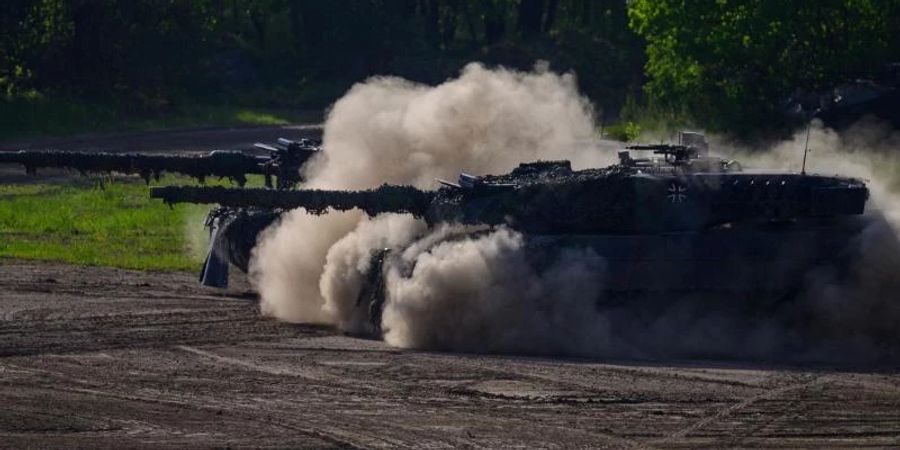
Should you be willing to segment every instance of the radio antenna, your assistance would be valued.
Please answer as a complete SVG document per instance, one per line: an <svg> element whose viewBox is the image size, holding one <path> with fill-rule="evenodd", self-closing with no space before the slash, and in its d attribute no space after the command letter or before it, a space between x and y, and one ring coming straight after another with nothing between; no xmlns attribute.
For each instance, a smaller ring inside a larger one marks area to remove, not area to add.
<svg viewBox="0 0 900 450"><path fill-rule="evenodd" d="M822 110L820 108L815 109L809 117L807 125L807 132L803 158L801 173L801 175L805 175L806 173L805 169L809 147L809 141L812 122L812 119L817 117L818 113Z"/></svg>
<svg viewBox="0 0 900 450"><path fill-rule="evenodd" d="M805 169L808 151L808 147L810 135L811 125L811 120L808 124L807 129L806 141L804 151L802 166L801 175L805 175L806 174Z"/></svg>

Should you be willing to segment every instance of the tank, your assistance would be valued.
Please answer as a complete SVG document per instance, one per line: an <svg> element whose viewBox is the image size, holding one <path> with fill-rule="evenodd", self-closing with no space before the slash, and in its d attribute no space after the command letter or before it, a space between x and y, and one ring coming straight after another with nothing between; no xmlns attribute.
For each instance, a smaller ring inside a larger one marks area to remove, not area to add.
<svg viewBox="0 0 900 450"><path fill-rule="evenodd" d="M332 210L360 209L370 216L386 213L407 213L423 219L431 226L447 223L475 225L481 230L504 226L522 232L531 263L539 267L571 248L591 250L606 260L604 302L616 303L635 298L663 302L675 295L689 295L741 304L740 299L750 299L756 304L773 304L797 291L806 273L823 264L839 264L849 242L860 233L869 192L864 181L854 178L800 173L744 170L739 162L709 155L703 135L684 133L677 144L631 146L619 152L619 162L608 167L573 170L569 161L539 161L523 163L508 173L496 175L460 174L455 181L439 180L439 188L424 191L410 186L384 185L375 189L356 191L243 189L220 187L152 187L150 196L167 202L216 203L233 213L229 222L217 232L222 236L242 235L245 245L232 245L227 237L216 244L225 259L244 265L257 235L284 211L301 207L314 214ZM375 251L359 304L369 309L373 324L377 326L384 298L383 261L391 256L384 251ZM253 214L234 215L245 208L257 208Z"/></svg>
<svg viewBox="0 0 900 450"><path fill-rule="evenodd" d="M83 174L96 173L116 173L140 175L149 185L151 178L158 180L164 172L178 173L196 178L202 183L209 177L229 178L240 186L244 185L248 174L264 175L266 186L289 189L301 182L300 168L314 155L321 150L318 141L303 139L295 141L281 138L273 145L258 143L253 145L264 154L255 154L231 150L216 150L203 154L122 153L46 150L0 151L0 164L22 164L28 174L35 174L41 168L58 168L76 170Z"/></svg>
<svg viewBox="0 0 900 450"><path fill-rule="evenodd" d="M75 170L84 175L112 173L139 175L149 185L151 178L159 181L162 174L168 172L190 176L202 183L209 177L227 178L244 187L248 174L262 175L268 188L279 190L291 189L302 181L302 167L315 155L321 151L320 141L308 139L293 140L280 138L273 144L254 143L255 153L232 150L217 150L200 154L182 154L38 150L0 151L0 164L21 164L28 174L36 174L39 169L52 168ZM246 272L250 253L256 241L256 234L279 217L280 211L257 208L231 208L224 207L211 210L206 220L210 233L211 244L201 271L200 281L206 286L227 287L229 262Z"/></svg>

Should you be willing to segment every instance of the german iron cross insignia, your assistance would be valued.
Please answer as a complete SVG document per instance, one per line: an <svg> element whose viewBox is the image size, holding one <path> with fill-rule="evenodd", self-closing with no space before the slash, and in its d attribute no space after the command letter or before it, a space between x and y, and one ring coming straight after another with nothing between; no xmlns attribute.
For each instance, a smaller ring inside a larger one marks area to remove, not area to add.
<svg viewBox="0 0 900 450"><path fill-rule="evenodd" d="M687 193L688 188L673 182L668 188L667 193L668 191L667 197L671 203L675 204L678 203L684 203L687 199Z"/></svg>

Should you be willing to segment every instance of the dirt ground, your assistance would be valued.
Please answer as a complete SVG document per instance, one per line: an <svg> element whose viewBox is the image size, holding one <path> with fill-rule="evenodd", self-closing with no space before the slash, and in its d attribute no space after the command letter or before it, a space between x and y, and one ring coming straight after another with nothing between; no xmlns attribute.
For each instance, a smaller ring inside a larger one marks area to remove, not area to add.
<svg viewBox="0 0 900 450"><path fill-rule="evenodd" d="M241 284L224 293L199 288L192 273L152 273L0 259L0 403L0 447L309 447L660 447L751 447L900 446L900 376L896 372L860 371L712 362L645 363L439 353L393 349L380 342L339 335L323 327L284 324L259 315L256 301Z"/></svg>
<svg viewBox="0 0 900 450"><path fill-rule="evenodd" d="M323 327L285 324L260 316L256 300L246 284L238 283L225 293L198 287L195 273L155 273L0 259L0 448L247 447L264 448L391 447L557 447L708 448L727 447L900 447L900 371L893 369L774 366L740 362L674 361L667 362L611 361L440 353L393 349L378 341L343 336ZM215 148L245 148L256 141L317 134L315 127L185 131L8 142L0 142L1 149L38 148L124 150L197 150ZM18 182L21 167L0 168L0 182ZM54 182L67 182L64 176L50 174Z"/></svg>

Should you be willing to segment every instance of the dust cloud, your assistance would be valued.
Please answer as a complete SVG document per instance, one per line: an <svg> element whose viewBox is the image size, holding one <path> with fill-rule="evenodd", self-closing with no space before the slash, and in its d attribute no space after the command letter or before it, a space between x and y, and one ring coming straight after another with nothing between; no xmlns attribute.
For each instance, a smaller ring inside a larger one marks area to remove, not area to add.
<svg viewBox="0 0 900 450"><path fill-rule="evenodd" d="M584 167L608 162L610 157L582 144L594 136L594 113L590 103L578 93L575 78L571 75L557 75L539 66L534 72L524 73L500 69L490 70L472 63L464 69L459 77L434 87L417 84L398 78L377 77L356 85L330 109L324 126L323 145L326 151L307 167L308 188L370 189L384 183L413 185L422 188L434 188L436 178L451 178L463 171L479 173L505 173L523 161L542 159L572 159L573 165Z"/></svg>
<svg viewBox="0 0 900 450"><path fill-rule="evenodd" d="M843 256L851 262L846 268L827 264L806 274L803 290L793 303L785 305L779 313L806 322L808 334L802 336L790 333L796 330L789 328L780 330L768 323L770 333L781 332L780 337L769 336L771 351L785 351L784 342L790 342L795 359L860 362L887 359L900 361L900 189L900 153L900 133L884 123L867 118L839 133L814 120L808 130L799 130L792 138L767 149L747 149L724 144L720 147L753 167L785 169L797 172L801 171L804 148L809 148L806 166L807 173L858 177L865 180L870 191L870 196L862 230L848 245Z"/></svg>
<svg viewBox="0 0 900 450"><path fill-rule="evenodd" d="M340 329L348 333L363 334L375 332L368 319L368 307L357 305L361 288L369 271L371 260L370 255L373 250L387 248L395 249L404 246L426 231L425 224L408 216L393 214L384 214L373 220L361 220L354 230L346 234L334 243L328 251L318 286L323 298L328 300L323 306L324 311Z"/></svg>
<svg viewBox="0 0 900 450"><path fill-rule="evenodd" d="M302 211L296 210L282 216L279 224L264 231L258 239L258 243L251 258L249 270L250 279L258 287L261 297L261 313L287 321L313 323L331 323L334 319L324 310L325 300L319 289L319 283L329 250L333 244L352 231L363 218L360 212L334 212L319 216L309 215Z"/></svg>
<svg viewBox="0 0 900 450"><path fill-rule="evenodd" d="M382 323L385 341L394 346L477 352L508 352L558 354L588 351L600 344L608 327L602 326L604 318L597 315L592 300L600 297L605 260L589 250L574 249L565 252L545 269L538 271L529 264L522 235L504 228L473 237L447 238L451 228L436 231L436 235L410 246L389 268L386 276L388 295ZM403 268L414 265L410 274L403 274Z"/></svg>
<svg viewBox="0 0 900 450"><path fill-rule="evenodd" d="M508 228L480 229L449 224L430 229L412 216L388 214L371 219L355 212L310 216L300 209L290 212L261 238L251 262L251 277L261 294L263 313L287 321L329 323L350 334L376 331L360 298L375 250L391 249L383 268L386 297L380 328L386 343L397 347L461 351L648 358L683 357L725 357L850 362L869 362L898 358L900 317L896 300L900 285L900 248L897 244L895 158L885 150L897 135L868 128L841 135L817 126L811 133L808 171L865 177L873 191L871 221L848 250L855 264L848 272L825 266L810 273L802 292L764 318L745 316L741 306L708 308L723 301L689 295L662 299L632 299L630 304L612 302L596 307L603 294L606 260L589 249L571 248L535 265L525 236ZM434 178L451 178L462 171L478 174L507 172L521 162L543 159L570 159L575 168L605 166L616 157L585 143L594 137L594 117L590 103L578 93L574 78L537 67L532 73L487 68L472 63L456 78L434 87L389 77L376 77L353 87L328 113L324 131L324 153L307 168L307 187L334 189L372 188L386 182L434 189ZM766 151L723 145L725 152L756 168L798 169L806 130ZM651 312L639 306L645 301L658 307Z"/></svg>
<svg viewBox="0 0 900 450"><path fill-rule="evenodd" d="M435 188L435 178L453 178L460 172L505 173L521 162L542 159L571 159L576 166L606 165L614 156L600 153L588 143L594 134L594 112L590 103L578 93L575 78L569 74L556 74L539 65L531 73L489 68L470 63L458 77L437 86L427 86L392 77L376 77L356 85L330 109L325 122L323 140L324 152L308 166L306 187L336 189L370 188L385 183L414 185L421 188ZM366 326L355 316L355 297L363 275L367 270L369 250L383 246L400 248L425 230L423 224L404 223L410 218L390 218L373 223L356 213L313 216L296 209L261 237L251 262L251 279L262 294L262 313L288 321L338 324L343 331L362 332Z"/></svg>

